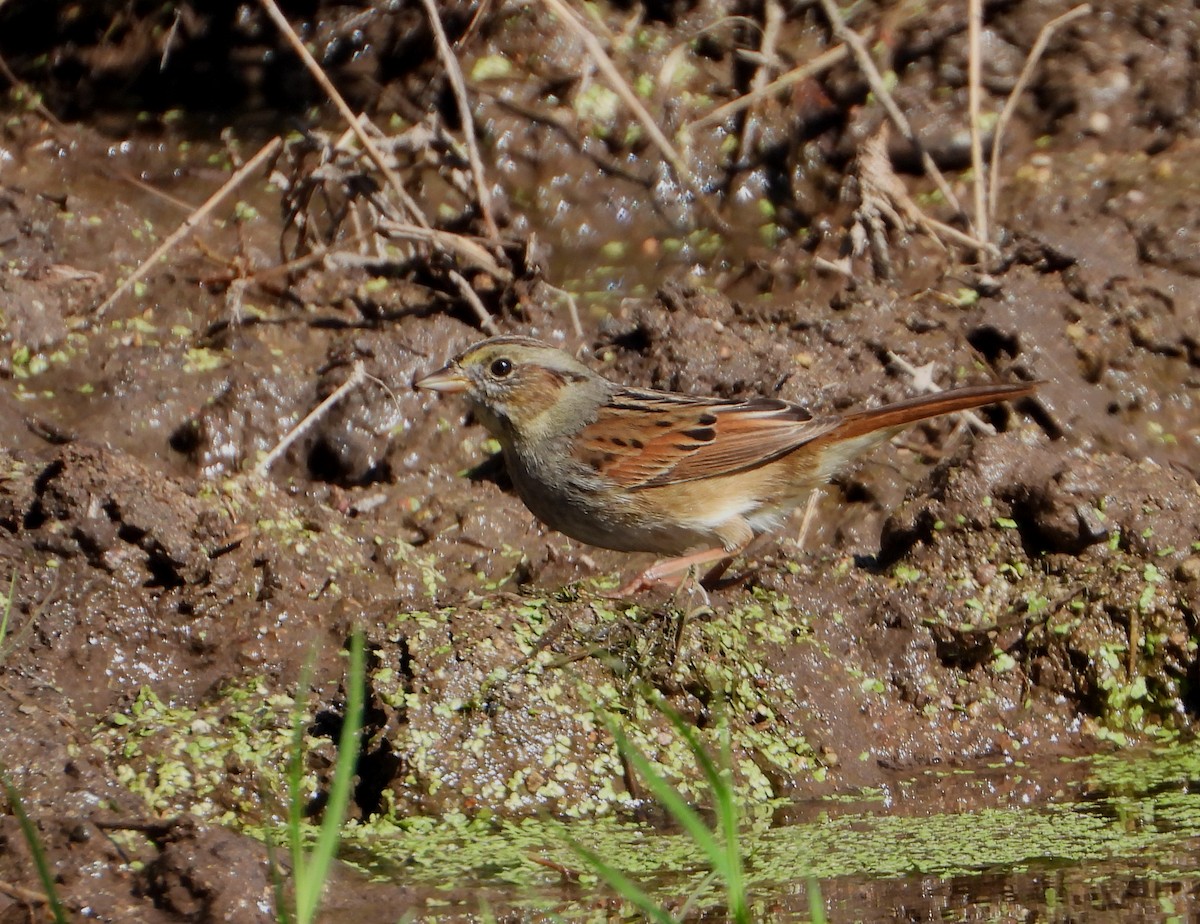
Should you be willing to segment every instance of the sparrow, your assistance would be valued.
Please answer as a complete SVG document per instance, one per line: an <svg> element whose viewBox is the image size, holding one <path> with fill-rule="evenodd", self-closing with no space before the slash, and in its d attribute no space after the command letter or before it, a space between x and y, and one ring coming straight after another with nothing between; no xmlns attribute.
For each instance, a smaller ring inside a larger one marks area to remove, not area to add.
<svg viewBox="0 0 1200 924"><path fill-rule="evenodd" d="M853 413L813 415L799 405L777 398L719 399L627 386L608 380L567 353L535 339L501 335L472 345L442 368L415 381L414 387L464 395L475 417L498 441L514 488L533 515L552 528L582 543L625 552L650 552L664 558L624 589L630 591L680 578L694 566L720 561L719 572L757 537L776 528L819 487L859 455L917 421L1034 394L1038 383L994 384L959 388Z"/></svg>

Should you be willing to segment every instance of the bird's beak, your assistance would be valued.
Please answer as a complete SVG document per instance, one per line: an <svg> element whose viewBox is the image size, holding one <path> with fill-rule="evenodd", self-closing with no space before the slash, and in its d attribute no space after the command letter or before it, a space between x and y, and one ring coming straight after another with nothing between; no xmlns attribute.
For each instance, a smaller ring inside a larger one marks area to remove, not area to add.
<svg viewBox="0 0 1200 924"><path fill-rule="evenodd" d="M447 393L460 393L469 389L470 381L463 373L452 364L450 364L439 370L414 381L414 387L432 390Z"/></svg>

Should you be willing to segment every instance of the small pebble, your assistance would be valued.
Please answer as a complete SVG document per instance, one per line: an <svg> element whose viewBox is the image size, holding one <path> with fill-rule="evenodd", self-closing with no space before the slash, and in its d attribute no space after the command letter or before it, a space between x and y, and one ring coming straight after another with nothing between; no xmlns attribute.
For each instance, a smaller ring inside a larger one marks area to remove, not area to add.
<svg viewBox="0 0 1200 924"><path fill-rule="evenodd" d="M1194 583L1200 580L1200 557L1191 557L1179 563L1175 570L1175 576L1178 581L1189 583Z"/></svg>
<svg viewBox="0 0 1200 924"><path fill-rule="evenodd" d="M1088 118L1087 128L1090 133L1098 136L1107 134L1111 128L1112 122L1111 117L1106 113L1102 111L1096 111Z"/></svg>

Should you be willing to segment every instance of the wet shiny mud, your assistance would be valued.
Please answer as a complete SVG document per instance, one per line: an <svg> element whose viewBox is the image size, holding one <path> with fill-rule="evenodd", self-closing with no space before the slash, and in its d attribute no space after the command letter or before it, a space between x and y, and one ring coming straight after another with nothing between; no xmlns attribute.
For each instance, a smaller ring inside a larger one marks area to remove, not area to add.
<svg viewBox="0 0 1200 924"><path fill-rule="evenodd" d="M1200 538L1196 227L1194 61L1163 38L1191 28L1191 9L1167 3L1154 16L1102 10L1061 36L1005 141L998 258L979 262L911 227L886 229L887 254L853 250L856 160L877 127L867 90L850 62L769 101L743 126L692 127L694 167L728 227L710 221L599 82L577 79L579 46L547 21L501 15L474 29L461 9L444 9L470 83L502 236L491 249L444 252L371 236L380 181L321 118L288 135L310 91L239 61L279 61L251 17L226 34L183 22L180 37L234 35L228 66L249 109L222 139L220 117L156 106L71 108L161 56L131 39L108 58L81 39L47 59L6 46L27 11L0 10L0 49L30 84L8 98L0 151L0 575L12 579L12 607L0 648L0 763L37 823L69 907L103 920L268 920L274 897L260 836L284 814L283 764L294 707L309 714L306 788L318 816L344 703L342 649L355 626L370 643L369 706L346 858L392 879L380 887L346 867L330 899L329 921L381 907L418 916L478 915L481 895L502 921L615 912L600 889L564 883L530 859L557 837L543 818L610 835L614 856L652 855L643 870L669 902L695 880L650 862L680 839L628 824L646 805L597 714L608 710L690 799L705 801L696 770L655 704L662 696L715 746L720 722L730 724L732 776L747 819L747 855L765 920L807 915L807 877L816 876L833 921L916 915L937 919L1187 917L1192 905L1189 772L1158 783L1153 768L1186 753L1196 711ZM1037 400L914 429L829 486L801 540L797 521L702 601L654 593L626 602L604 596L648 560L581 546L538 526L511 491L485 432L455 402L413 393L410 382L484 334L450 271L465 280L501 329L556 341L614 380L720 396L777 395L821 412L903 398L929 384L1044 379ZM436 57L428 49L389 70L412 25L373 11L368 28L332 15L316 24L332 74L395 133L394 163L442 232L486 242ZM713 11L701 6L659 17L610 11L623 62L652 78L639 91L671 119L698 119L747 80L725 37L688 44ZM962 196L968 188L957 139L965 119L960 22L935 13L879 25L898 73L897 93ZM275 134L286 135L279 154L122 297L105 299L207 196ZM1048 10L1020 3L990 14L988 91L997 109ZM1154 742L1180 749L1142 764L1125 790L1060 761ZM2 816L0 881L36 887L32 862L13 815ZM290 429L354 375L369 374L263 473L257 467ZM829 37L818 14L798 11L784 26L789 48L819 50ZM923 208L947 217L924 178L900 174ZM55 123L24 95L33 84L70 124ZM453 855L470 893L435 880ZM719 896L709 893L692 917L719 917ZM986 792L949 785L967 768ZM7 897L0 917L25 914L21 897ZM502 861L491 835L520 846ZM312 692L299 682L314 657Z"/></svg>

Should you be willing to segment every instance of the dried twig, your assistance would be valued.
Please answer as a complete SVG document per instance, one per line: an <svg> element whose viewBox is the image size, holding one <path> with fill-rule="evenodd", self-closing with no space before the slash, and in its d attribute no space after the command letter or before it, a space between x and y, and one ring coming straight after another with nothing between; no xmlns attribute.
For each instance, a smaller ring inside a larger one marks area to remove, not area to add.
<svg viewBox="0 0 1200 924"><path fill-rule="evenodd" d="M276 137L266 144L197 209L170 235L127 277L117 287L98 307L94 313L96 318L100 317L131 287L145 276L161 257L198 226L221 201L266 161L276 155L282 146L281 138Z"/></svg>
<svg viewBox="0 0 1200 924"><path fill-rule="evenodd" d="M463 298L471 307L484 330L493 336L499 335L500 331L494 319L487 310L482 301L467 280L457 270L450 270L448 276L458 289Z"/></svg>
<svg viewBox="0 0 1200 924"><path fill-rule="evenodd" d="M400 178L368 135L360 121L334 86L319 64L305 46L273 0L260 0L261 5L279 29L285 39L302 61L317 83L337 108L362 146L365 153L381 172L404 206L418 224L428 227L429 223L419 206L406 191Z"/></svg>
<svg viewBox="0 0 1200 924"><path fill-rule="evenodd" d="M585 336L581 321L576 298L574 294L564 289L548 283L543 280L541 286L566 304L573 332L578 339L582 341Z"/></svg>
<svg viewBox="0 0 1200 924"><path fill-rule="evenodd" d="M989 220L994 224L998 198L999 180L998 166L1003 134L1015 110L1017 104L1032 77L1033 71L1055 31L1067 23L1091 13L1092 9L1089 3L1084 3L1049 21L1042 27L1018 78L1001 111L994 129L990 159L990 173L988 199Z"/></svg>
<svg viewBox="0 0 1200 924"><path fill-rule="evenodd" d="M16 900L27 904L40 906L48 904L49 900L46 894L19 885L5 880L0 880L0 892Z"/></svg>
<svg viewBox="0 0 1200 924"><path fill-rule="evenodd" d="M499 231L494 220L490 192L487 184L475 134L473 116L462 72L444 31L434 0L422 0L433 30L438 50L455 95L460 115L477 197L481 214L488 237L496 241L499 237Z"/></svg>
<svg viewBox="0 0 1200 924"><path fill-rule="evenodd" d="M843 44L839 44L767 84L715 109L688 124L687 129L693 130L720 122L754 105L758 100L825 71L846 58L850 50Z"/></svg>
<svg viewBox="0 0 1200 924"><path fill-rule="evenodd" d="M798 548L804 550L811 527L814 520L821 491L812 489L807 499L800 525L795 538L795 542Z"/></svg>
<svg viewBox="0 0 1200 924"><path fill-rule="evenodd" d="M888 222L902 231L912 226L924 231L944 250L946 239L968 250L996 253L996 247L925 215L909 195L904 184L894 171L888 151L889 124L885 122L875 134L862 144L857 160L857 175L860 202L854 213L856 224L851 233L860 235L862 246L855 246L855 256L869 245L876 274L881 278L891 278L892 272L885 227Z"/></svg>
<svg viewBox="0 0 1200 924"><path fill-rule="evenodd" d="M484 270L502 282L512 279L512 273L500 266L493 255L484 247L470 238L442 230L417 226L380 217L378 224L379 230L390 238L414 241L429 244L444 252L452 254L471 266Z"/></svg>
<svg viewBox="0 0 1200 924"><path fill-rule="evenodd" d="M847 26L835 0L818 0L829 22L834 35L848 47L877 100L882 104L889 118L917 153L926 172L936 185L949 205L970 223L959 201L942 173L925 149L912 126L893 98L861 37ZM976 236L970 228L972 238Z"/></svg>
<svg viewBox="0 0 1200 924"><path fill-rule="evenodd" d="M35 111L45 119L58 131L67 131L67 127L45 106L39 93L22 80L12 71L4 58L0 55L0 73L11 85L15 90L19 90L32 104ZM4 1L0 0L0 8Z"/></svg>
<svg viewBox="0 0 1200 924"><path fill-rule="evenodd" d="M981 74L982 60L981 36L983 16L983 0L968 0L968 111L973 178L974 210L977 236L984 241L990 240L986 190L986 180L981 137L981 113L982 79Z"/></svg>
<svg viewBox="0 0 1200 924"><path fill-rule="evenodd" d="M927 394L936 394L945 390L932 381L932 375L935 364L932 362L917 368L900 356L890 350L887 355L890 363L910 377L914 386L919 392ZM984 433L994 435L996 430L974 411L967 410L958 412L971 426Z"/></svg>
<svg viewBox="0 0 1200 924"><path fill-rule="evenodd" d="M577 14L562 0L541 0L556 18L582 42L589 55L612 88L639 121L651 141L670 165L678 178L695 196L698 203L719 227L725 227L725 223L705 194L698 181L679 153L620 73L600 42Z"/></svg>
<svg viewBox="0 0 1200 924"><path fill-rule="evenodd" d="M772 64L776 55L775 50L778 40L784 15L782 7L777 0L766 0L763 13L764 23L759 51L762 61L755 73L751 85L751 93L760 92L770 83ZM757 132L757 124L752 110L744 121L742 137L740 141L738 163L744 163L752 150Z"/></svg>
<svg viewBox="0 0 1200 924"><path fill-rule="evenodd" d="M335 404L367 378L365 366L361 360L354 364L350 377L298 423L271 451L264 456L255 469L255 475L260 478L264 478L278 458L305 432L309 429Z"/></svg>

